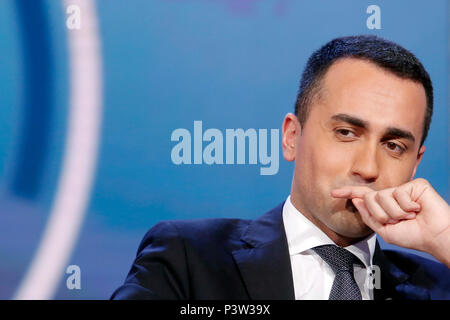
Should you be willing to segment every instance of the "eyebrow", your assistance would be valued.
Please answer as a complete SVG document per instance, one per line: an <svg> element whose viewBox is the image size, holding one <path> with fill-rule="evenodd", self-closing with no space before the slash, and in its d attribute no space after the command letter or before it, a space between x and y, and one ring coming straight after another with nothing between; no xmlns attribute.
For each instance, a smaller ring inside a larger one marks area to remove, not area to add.
<svg viewBox="0 0 450 320"><path fill-rule="evenodd" d="M332 115L331 119L338 121L345 122L357 127L359 127L366 130L369 126L369 122L356 117L352 116L348 114L344 114L340 114ZM402 129L394 127L388 127L385 132L384 136L390 138L401 138L409 140L413 143L415 142L415 138L413 134L409 131Z"/></svg>
<svg viewBox="0 0 450 320"><path fill-rule="evenodd" d="M386 131L385 136L389 137L400 138L406 139L411 141L413 144L415 141L415 139L412 133L408 131L401 129L393 127L389 127Z"/></svg>
<svg viewBox="0 0 450 320"><path fill-rule="evenodd" d="M337 114L332 116L332 119L336 121L339 121L348 123L355 126L363 128L367 128L369 125L367 121L361 119L347 114L344 114L340 113L342 114Z"/></svg>

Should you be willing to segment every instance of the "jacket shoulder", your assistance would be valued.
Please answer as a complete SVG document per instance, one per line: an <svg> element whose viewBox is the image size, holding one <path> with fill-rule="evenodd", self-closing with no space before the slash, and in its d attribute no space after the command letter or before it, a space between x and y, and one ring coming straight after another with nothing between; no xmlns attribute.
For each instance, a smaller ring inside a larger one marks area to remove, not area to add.
<svg viewBox="0 0 450 320"><path fill-rule="evenodd" d="M188 299L191 295L195 284L193 279L198 266L202 271L208 268L201 268L202 263L210 265L221 262L225 268L227 261L223 251L233 243L233 239L239 239L240 227L245 225L245 221L237 219L199 219L195 220L170 220L162 221L153 226L144 236L137 251L136 256L125 283L114 292L111 299Z"/></svg>
<svg viewBox="0 0 450 320"><path fill-rule="evenodd" d="M407 252L403 252L395 250L383 250L386 256L406 273L410 274L420 269L426 270L431 274L450 274L450 269L443 264L421 256L411 253Z"/></svg>
<svg viewBox="0 0 450 320"><path fill-rule="evenodd" d="M186 243L204 245L206 241L210 246L214 243L220 244L238 242L243 230L251 220L224 218L207 218L205 219L179 220L168 220L160 221L147 231L138 248L138 252L145 248L149 243L173 241L181 240Z"/></svg>
<svg viewBox="0 0 450 320"><path fill-rule="evenodd" d="M412 253L392 250L383 250L388 259L404 272L410 276L411 276L411 283L415 285L419 285L429 290L432 299L450 299L450 269L441 263Z"/></svg>

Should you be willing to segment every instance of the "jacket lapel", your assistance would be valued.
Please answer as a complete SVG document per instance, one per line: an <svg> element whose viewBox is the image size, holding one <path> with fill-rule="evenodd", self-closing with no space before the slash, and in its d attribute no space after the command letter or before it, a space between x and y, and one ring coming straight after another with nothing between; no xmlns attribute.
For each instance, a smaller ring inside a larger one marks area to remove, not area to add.
<svg viewBox="0 0 450 320"><path fill-rule="evenodd" d="M250 222L241 235L242 247L231 252L237 265L250 299L259 300L295 300L292 273L289 252L282 217L283 202L278 206L257 219ZM374 289L374 300L404 299L430 299L430 292L426 288L413 284L424 283L425 279L420 269L404 271L397 267L381 249L377 241L372 263L380 268L381 289Z"/></svg>
<svg viewBox="0 0 450 320"><path fill-rule="evenodd" d="M240 239L246 244L241 249L235 250L232 253L248 292L250 299L269 300L292 300L295 298L294 293L293 281L288 247L282 219L282 214L283 202L275 208L249 224Z"/></svg>

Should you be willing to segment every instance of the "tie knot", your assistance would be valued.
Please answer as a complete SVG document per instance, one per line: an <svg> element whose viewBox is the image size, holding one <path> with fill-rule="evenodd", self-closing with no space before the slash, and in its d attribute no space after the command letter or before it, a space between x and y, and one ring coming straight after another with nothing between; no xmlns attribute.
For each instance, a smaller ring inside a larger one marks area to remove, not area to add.
<svg viewBox="0 0 450 320"><path fill-rule="evenodd" d="M331 268L335 274L340 271L348 271L353 272L353 264L361 264L361 261L353 254L349 251L345 249L335 245L323 245L312 248Z"/></svg>

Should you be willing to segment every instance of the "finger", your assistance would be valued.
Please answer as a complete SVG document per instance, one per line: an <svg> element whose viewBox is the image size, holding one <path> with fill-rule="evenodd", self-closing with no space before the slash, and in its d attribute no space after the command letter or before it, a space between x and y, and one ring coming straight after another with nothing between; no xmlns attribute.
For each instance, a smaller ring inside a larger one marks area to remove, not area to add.
<svg viewBox="0 0 450 320"><path fill-rule="evenodd" d="M408 215L404 217L404 219L408 220L416 218L416 213L412 213L408 214Z"/></svg>
<svg viewBox="0 0 450 320"><path fill-rule="evenodd" d="M393 190L391 189L380 191L375 194L375 199L387 215L392 219L398 221L410 216L410 212L407 212L402 209L399 204L396 200L393 195Z"/></svg>
<svg viewBox="0 0 450 320"><path fill-rule="evenodd" d="M340 198L347 198L351 199L356 198L363 198L365 194L369 192L373 192L373 190L367 187L359 186L346 186L332 190L331 194L333 197Z"/></svg>
<svg viewBox="0 0 450 320"><path fill-rule="evenodd" d="M406 189L399 187L400 188L395 188L393 192L393 196L398 203L401 208L405 211L411 212L412 211L418 212L421 210L421 206L417 203L412 200L410 194Z"/></svg>
<svg viewBox="0 0 450 320"><path fill-rule="evenodd" d="M370 192L372 193L367 193L364 197L364 202L372 217L376 219L378 221L383 224L392 223L394 222L390 217L377 202L376 197L377 192Z"/></svg>
<svg viewBox="0 0 450 320"><path fill-rule="evenodd" d="M375 232L378 233L381 229L383 226L382 224L372 217L368 209L365 205L365 204L364 200L357 198L352 199L352 201L355 206L360 214L362 219L367 226Z"/></svg>

